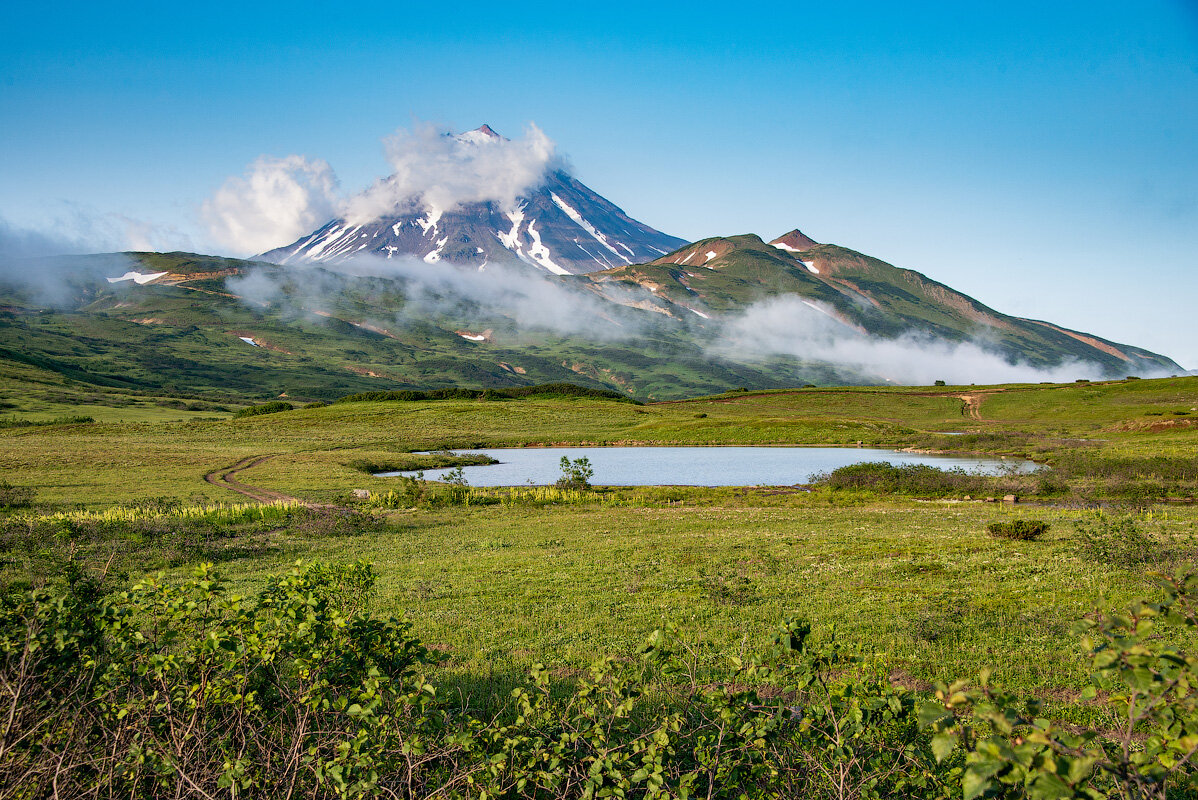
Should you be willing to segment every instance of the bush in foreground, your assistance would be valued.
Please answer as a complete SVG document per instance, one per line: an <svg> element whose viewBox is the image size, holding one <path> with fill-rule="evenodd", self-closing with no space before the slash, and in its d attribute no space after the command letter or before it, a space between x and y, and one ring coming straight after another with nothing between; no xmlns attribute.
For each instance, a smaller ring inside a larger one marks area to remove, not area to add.
<svg viewBox="0 0 1198 800"><path fill-rule="evenodd" d="M11 509L27 507L32 504L36 491L33 487L15 485L5 480L0 480L0 509Z"/></svg>
<svg viewBox="0 0 1198 800"><path fill-rule="evenodd" d="M1041 716L1039 703L1003 693L988 682L937 685L929 697L892 685L883 672L812 636L803 622L787 622L770 648L757 657L731 657L718 673L668 628L651 636L639 663L605 659L573 685L555 685L541 664L496 714L483 717L441 699L424 677L436 664L403 620L374 618L368 611L375 575L369 565L313 565L272 578L255 599L240 598L206 565L178 586L153 579L108 596L98 581L70 570L65 588L6 597L0 605L0 789L19 787L19 797L164 797L802 798L1159 798L1192 796L1198 721L1198 658L1174 645L1176 629L1198 626L1198 576L1165 580L1163 600L1136 605L1127 615L1098 615L1080 624L1093 684L1084 697L1103 697L1114 713L1105 729L1061 728Z"/></svg>

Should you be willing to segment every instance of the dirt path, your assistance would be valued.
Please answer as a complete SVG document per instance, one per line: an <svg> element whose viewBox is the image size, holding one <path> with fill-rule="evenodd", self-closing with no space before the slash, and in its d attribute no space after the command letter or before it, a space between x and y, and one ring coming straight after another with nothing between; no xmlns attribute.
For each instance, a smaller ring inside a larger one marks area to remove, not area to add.
<svg viewBox="0 0 1198 800"><path fill-rule="evenodd" d="M962 410L963 415L968 414L972 419L981 420L980 407L984 395L967 394L958 396L965 404Z"/></svg>
<svg viewBox="0 0 1198 800"><path fill-rule="evenodd" d="M221 488L228 489L249 498L262 502L284 501L303 502L297 498L274 491L248 485L235 480L232 476L242 471L249 469L275 457L275 455L248 456L232 465L209 473L204 476L204 480L210 484Z"/></svg>

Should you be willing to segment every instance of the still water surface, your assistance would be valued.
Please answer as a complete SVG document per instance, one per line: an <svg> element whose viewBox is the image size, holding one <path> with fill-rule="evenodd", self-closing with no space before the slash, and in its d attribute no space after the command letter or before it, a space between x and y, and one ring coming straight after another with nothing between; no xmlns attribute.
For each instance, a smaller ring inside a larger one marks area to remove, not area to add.
<svg viewBox="0 0 1198 800"><path fill-rule="evenodd" d="M1024 460L930 455L869 448L786 447L559 447L551 448L511 448L456 451L487 454L501 463L491 465L463 467L463 474L471 486L549 485L561 477L560 458L587 458L594 470L592 484L618 486L661 485L723 486L786 485L808 483L815 474L862 462L889 462L893 464L927 464L944 469L959 468L993 475L1010 470L1025 472L1035 470L1036 464ZM425 479L440 480L448 470L426 470ZM410 474L403 472L379 473L383 477Z"/></svg>

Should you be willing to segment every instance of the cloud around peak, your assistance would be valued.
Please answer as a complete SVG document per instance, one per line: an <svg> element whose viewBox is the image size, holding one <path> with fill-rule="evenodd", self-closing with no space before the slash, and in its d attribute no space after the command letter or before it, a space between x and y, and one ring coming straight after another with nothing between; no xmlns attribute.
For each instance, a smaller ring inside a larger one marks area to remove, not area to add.
<svg viewBox="0 0 1198 800"><path fill-rule="evenodd" d="M295 155L283 157L261 156L246 168L244 175L230 177L202 206L201 215L213 240L239 254L257 253L290 243L333 218L341 217L358 226L392 214L423 210L434 214L448 212L464 204L491 201L506 209L514 209L522 195L540 185L550 171L564 167L555 145L535 124L529 124L521 138L509 139L492 135L459 135L423 122L384 138L384 152L393 173L357 194L342 195L335 172L326 161Z"/></svg>

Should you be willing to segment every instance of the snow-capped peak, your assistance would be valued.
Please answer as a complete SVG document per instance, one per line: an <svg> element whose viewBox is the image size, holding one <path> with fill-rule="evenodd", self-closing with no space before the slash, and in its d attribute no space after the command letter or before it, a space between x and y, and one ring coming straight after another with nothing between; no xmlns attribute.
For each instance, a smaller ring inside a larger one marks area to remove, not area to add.
<svg viewBox="0 0 1198 800"><path fill-rule="evenodd" d="M627 216L622 210L556 166L514 198L478 200L434 208L428 202L417 208L396 207L392 212L362 223L344 218L335 219L292 244L262 254L261 259L278 263L335 262L371 255L387 259L408 257L480 267L488 263L517 262L558 274L577 274L650 261L684 244L683 240L667 235ZM487 124L452 137L450 149L469 159L506 146L508 141Z"/></svg>
<svg viewBox="0 0 1198 800"><path fill-rule="evenodd" d="M486 123L477 128L460 134L456 136L457 140L468 143L477 144L493 141L505 140L498 134Z"/></svg>

